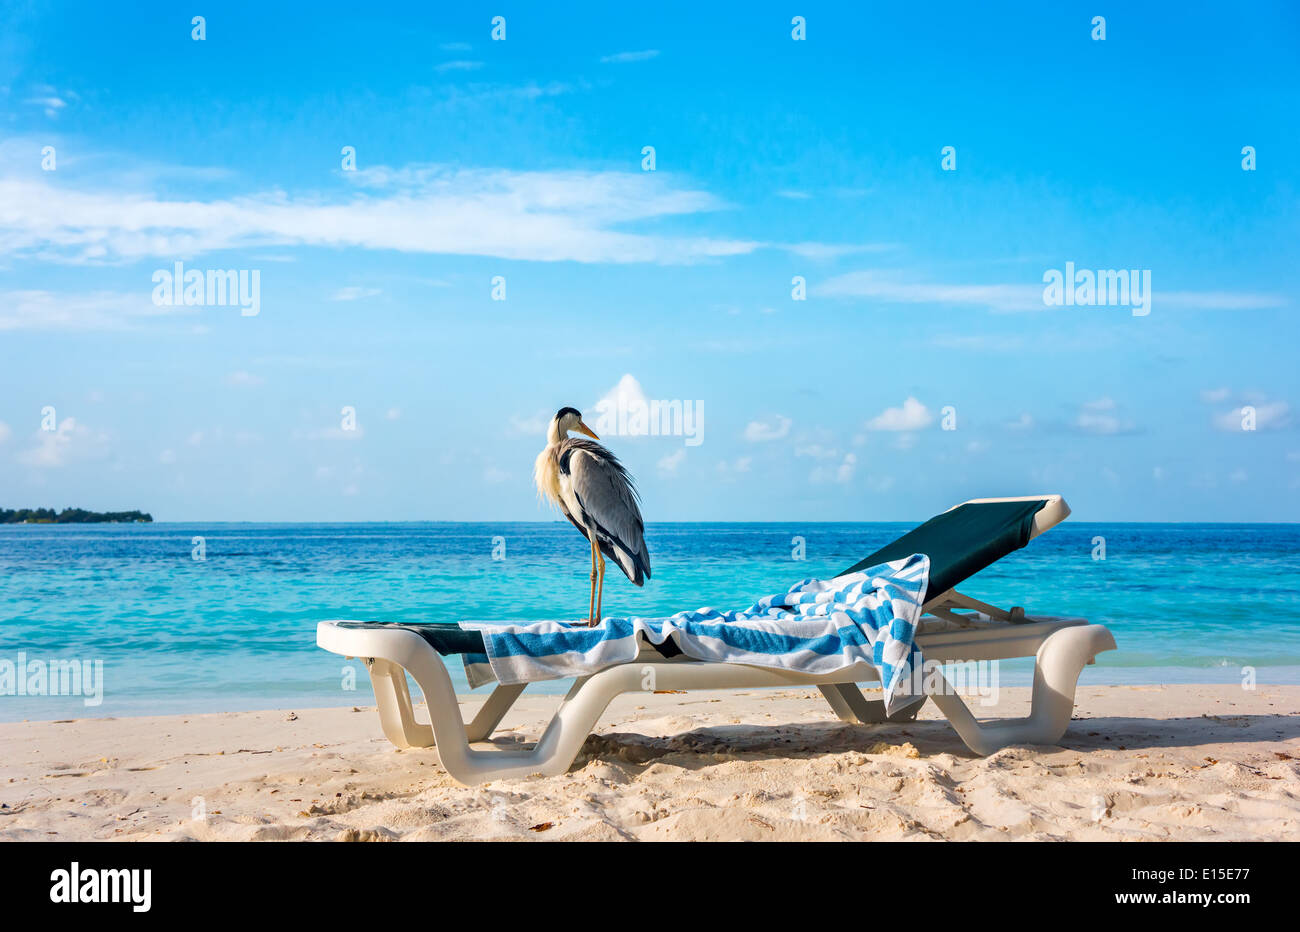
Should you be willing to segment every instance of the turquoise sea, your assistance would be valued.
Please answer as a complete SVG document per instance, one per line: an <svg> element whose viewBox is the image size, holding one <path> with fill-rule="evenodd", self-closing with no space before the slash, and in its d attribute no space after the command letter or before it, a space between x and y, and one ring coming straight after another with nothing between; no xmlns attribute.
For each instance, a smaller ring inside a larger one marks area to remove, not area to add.
<svg viewBox="0 0 1300 932"><path fill-rule="evenodd" d="M0 695L0 721L363 704L373 702L363 667L314 647L315 622L336 617L402 622L586 617L589 549L568 523L499 523L31 525L0 526L0 666L21 659L103 661L103 703L89 708L81 697ZM1045 614L1082 616L1111 626L1121 649L1101 656L1082 682L1238 682L1249 665L1262 683L1300 683L1300 525L1094 524L1066 522L961 586L968 595ZM653 524L647 531L654 575L643 590L634 588L611 566L605 594L605 614L660 615L703 606L741 608L804 577L833 575L910 528L911 524L707 524ZM1024 678L1028 662L1008 665L1003 682ZM1093 559L1096 537L1105 538L1106 560ZM356 670L356 689L346 690L345 666ZM795 538L803 538L806 560L794 560ZM204 538L204 560L194 560L195 537ZM463 689L463 672L453 664L453 675Z"/></svg>

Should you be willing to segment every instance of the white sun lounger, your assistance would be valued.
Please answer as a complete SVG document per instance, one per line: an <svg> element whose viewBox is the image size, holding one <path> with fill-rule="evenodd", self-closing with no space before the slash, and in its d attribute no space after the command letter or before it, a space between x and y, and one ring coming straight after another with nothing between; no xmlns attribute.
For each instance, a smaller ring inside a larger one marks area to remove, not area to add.
<svg viewBox="0 0 1300 932"><path fill-rule="evenodd" d="M442 765L455 780L471 785L501 778L561 774L569 768L609 702L620 693L644 691L647 681L657 690L722 689L817 686L837 716L845 722L867 724L913 720L926 698L933 700L971 751L982 756L1013 744L1053 744L1063 736L1071 717L1078 676L1099 652L1117 648L1109 629L1080 619L1025 615L1023 608L1000 609L958 593L953 586L1062 521L1070 511L1059 494L973 500L945 512L861 561L848 572L921 551L931 556L930 591L917 639L926 662L955 663L1035 657L1031 712L1027 717L980 722L942 675L928 678L925 696L900 712L886 717L882 701L866 699L856 683L879 683L876 668L862 662L830 675L814 675L747 665L698 661L644 645L635 660L576 679L535 747L525 750L470 747L488 738L525 687L499 684L467 725L442 655L466 652L465 639L476 635L448 625L405 625L343 621L322 621L317 627L317 645L340 655L365 659L373 686L385 736L399 748L437 746ZM425 696L430 722L416 719L405 674L409 673Z"/></svg>

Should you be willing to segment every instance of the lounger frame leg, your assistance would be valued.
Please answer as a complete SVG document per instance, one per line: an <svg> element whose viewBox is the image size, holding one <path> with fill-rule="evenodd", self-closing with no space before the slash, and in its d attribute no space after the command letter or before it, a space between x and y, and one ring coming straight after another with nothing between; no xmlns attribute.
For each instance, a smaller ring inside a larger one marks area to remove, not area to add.
<svg viewBox="0 0 1300 932"><path fill-rule="evenodd" d="M416 720L404 669L397 664L381 658L371 658L367 664L385 736L398 747L403 748L434 746L436 737L433 727ZM482 741L489 737L525 688L525 684L497 686L480 708L472 721L463 727L468 742Z"/></svg>
<svg viewBox="0 0 1300 932"><path fill-rule="evenodd" d="M924 704L925 696L891 715L886 714L883 700L868 700L856 685L851 683L822 685L818 687L839 719L850 724L862 724L899 723L913 721Z"/></svg>
<svg viewBox="0 0 1300 932"><path fill-rule="evenodd" d="M425 747L434 745L434 733L430 726L417 722L415 718L405 672L401 666L382 658L372 658L366 661L378 708L384 735L398 748Z"/></svg>
<svg viewBox="0 0 1300 932"><path fill-rule="evenodd" d="M1013 744L1056 744L1064 734L1072 715L1078 679L1084 667L1093 662L1099 652L1115 649L1114 636L1104 627L1097 624L1060 629L1045 639L1037 650L1030 713L1027 717L980 723L944 678L941 690L931 694L931 698L947 718L967 746L976 754L987 755Z"/></svg>
<svg viewBox="0 0 1300 932"><path fill-rule="evenodd" d="M498 685L489 696L470 723L465 727L466 737L469 742L483 741L489 737L525 688L526 684L514 684L512 685Z"/></svg>

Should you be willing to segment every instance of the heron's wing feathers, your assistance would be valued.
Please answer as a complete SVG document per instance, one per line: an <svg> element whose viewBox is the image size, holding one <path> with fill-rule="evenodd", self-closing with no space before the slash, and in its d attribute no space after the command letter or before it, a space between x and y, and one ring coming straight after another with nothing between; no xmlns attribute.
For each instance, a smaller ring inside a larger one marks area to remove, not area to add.
<svg viewBox="0 0 1300 932"><path fill-rule="evenodd" d="M644 539L644 528L635 487L631 478L614 456L594 443L575 441L567 463L573 491L586 515L595 524L602 551L615 560L634 584L641 585L650 574L649 556Z"/></svg>

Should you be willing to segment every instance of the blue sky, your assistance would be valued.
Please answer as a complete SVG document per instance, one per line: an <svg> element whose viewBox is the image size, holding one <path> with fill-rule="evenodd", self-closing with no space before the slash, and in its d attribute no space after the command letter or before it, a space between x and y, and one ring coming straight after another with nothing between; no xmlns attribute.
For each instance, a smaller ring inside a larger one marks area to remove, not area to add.
<svg viewBox="0 0 1300 932"><path fill-rule="evenodd" d="M663 435L606 438L640 480L648 520L914 520L970 497L1061 491L1082 520L1300 520L1300 380L1296 365L1300 12L1293 6L1008 4L990 8L753 4L727 14L702 4L618 5L457 4L458 10L319 4L310 15L263 3L208 5L203 42L173 4L6 5L0 28L0 505L150 510L158 520L536 519L544 516L530 481L548 415L569 403L590 412L615 390L702 405L703 443ZM1044 306L1043 273L1069 264L1084 270L1151 270L1151 313L1136 317L1127 306ZM156 306L153 274L184 267L259 272L261 308ZM807 40L791 40L792 15L806 17ZM490 40L494 15L506 17L506 41ZM1091 39L1093 16L1106 16L1106 40ZM342 169L342 147L356 148L356 172ZM1255 147L1256 170L1242 171L1242 147ZM794 276L806 280L807 301L791 300ZM642 171L642 147L655 147L655 171ZM505 277L506 300L492 301L493 277ZM1241 430L1242 407L1254 409L1256 430ZM956 170L942 169L943 147L955 147ZM343 407L354 408L357 430L343 430Z"/></svg>

